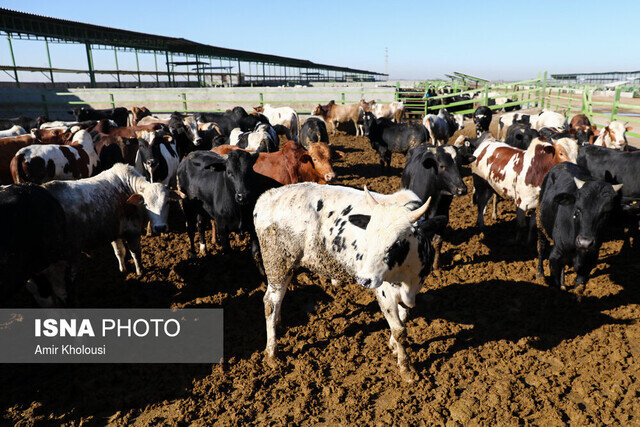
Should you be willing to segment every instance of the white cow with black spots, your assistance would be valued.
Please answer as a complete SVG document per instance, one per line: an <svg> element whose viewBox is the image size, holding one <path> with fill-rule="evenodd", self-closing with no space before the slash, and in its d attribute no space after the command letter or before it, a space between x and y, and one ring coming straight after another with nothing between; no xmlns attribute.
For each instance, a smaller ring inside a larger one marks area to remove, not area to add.
<svg viewBox="0 0 640 427"><path fill-rule="evenodd" d="M422 219L429 206L430 199L423 203L412 191L402 190L390 195L373 194L346 187L301 183L270 190L260 197L254 209L254 221L268 283L264 299L267 334L266 357L270 364L276 363L276 325L280 320L281 305L287 288L296 270L301 267L344 283L354 279L364 288L374 290L382 311L391 329L389 346L397 355L401 376L410 382L415 376L405 352L405 319L433 263L433 249L430 242L435 230L442 228L447 220L443 217Z"/></svg>

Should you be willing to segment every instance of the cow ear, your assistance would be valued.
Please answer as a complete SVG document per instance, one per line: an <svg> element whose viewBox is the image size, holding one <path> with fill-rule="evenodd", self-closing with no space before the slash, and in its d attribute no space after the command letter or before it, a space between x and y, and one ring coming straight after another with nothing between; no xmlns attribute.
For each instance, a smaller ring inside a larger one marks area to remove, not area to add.
<svg viewBox="0 0 640 427"><path fill-rule="evenodd" d="M557 194L554 198L554 204L567 205L575 203L575 199L576 200L574 195L569 193L559 193L561 194Z"/></svg>
<svg viewBox="0 0 640 427"><path fill-rule="evenodd" d="M614 191L617 193L620 191L623 186L623 184L615 184L617 185L612 185Z"/></svg>
<svg viewBox="0 0 640 427"><path fill-rule="evenodd" d="M127 199L126 203L134 205L141 205L144 203L144 199L142 195L137 193L135 194L134 194Z"/></svg>
<svg viewBox="0 0 640 427"><path fill-rule="evenodd" d="M631 131L632 129L632 127L630 126L626 126L626 128L625 128L627 132Z"/></svg>
<svg viewBox="0 0 640 427"><path fill-rule="evenodd" d="M173 190L169 192L169 200L172 201L179 201L186 198L187 197L184 193L179 190Z"/></svg>
<svg viewBox="0 0 640 427"><path fill-rule="evenodd" d="M303 154L299 159L300 162L303 163L307 163L312 162L312 160L311 156L307 154Z"/></svg>
<svg viewBox="0 0 640 427"><path fill-rule="evenodd" d="M349 216L348 219L352 224L362 229L366 229L370 221L371 217L370 215L363 215L355 214Z"/></svg>
<svg viewBox="0 0 640 427"><path fill-rule="evenodd" d="M438 164L437 161L433 155L427 155L429 156L425 156L422 162L422 164L426 169L433 168L437 173L438 168Z"/></svg>
<svg viewBox="0 0 640 427"><path fill-rule="evenodd" d="M340 159L344 158L345 154L344 152L331 148L331 159L333 160Z"/></svg>

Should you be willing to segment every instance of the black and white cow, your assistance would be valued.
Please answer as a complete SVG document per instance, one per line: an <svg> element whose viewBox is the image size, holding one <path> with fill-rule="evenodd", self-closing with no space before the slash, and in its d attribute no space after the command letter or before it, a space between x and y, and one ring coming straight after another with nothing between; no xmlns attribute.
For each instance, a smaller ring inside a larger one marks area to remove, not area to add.
<svg viewBox="0 0 640 427"><path fill-rule="evenodd" d="M484 106L480 106L473 112L473 119L476 129L476 135L478 138L484 133L489 131L490 126L492 119L493 111L488 107Z"/></svg>
<svg viewBox="0 0 640 427"><path fill-rule="evenodd" d="M44 188L57 200L63 208L69 233L68 246L70 251L77 256L82 252L111 243L119 263L120 271L126 272L125 256L128 249L133 259L137 274L141 275L143 271L141 260L140 238L143 227L149 220L154 234L168 232L169 201L178 201L183 195L179 192L170 190L160 183L150 183L131 166L118 163L111 168L93 177L74 181L54 181L44 184Z"/></svg>
<svg viewBox="0 0 640 427"><path fill-rule="evenodd" d="M426 128L430 138L431 143L435 145L442 144L446 144L456 131L464 128L464 118L462 114L456 114L455 116L443 108L439 111L437 115L431 114L426 115L423 119L423 126Z"/></svg>
<svg viewBox="0 0 640 427"><path fill-rule="evenodd" d="M165 185L175 182L174 181L179 163L176 147L171 136L161 131L148 131L144 130L135 132L139 142L135 165L136 170L151 182L159 182Z"/></svg>
<svg viewBox="0 0 640 427"><path fill-rule="evenodd" d="M434 231L442 227L443 217L423 219L431 201L424 203L411 191L403 190L391 195L373 194L346 187L321 185L313 183L299 183L268 191L259 198L254 210L255 226L259 241L268 284L264 299L267 334L266 355L268 364L276 364L276 324L280 322L282 303L288 286L297 269L303 268L340 282L355 280L364 288L374 290L382 312L389 324L391 331L389 345L396 355L401 375L407 381L413 380L415 376L405 351L406 332L404 323L410 308L415 306L416 296L430 271L433 260L433 250L430 243Z"/></svg>
<svg viewBox="0 0 640 427"><path fill-rule="evenodd" d="M195 257L194 238L197 224L200 237L200 253L206 253L206 245L204 224L205 220L212 220L214 245L217 237L225 251L230 249L228 236L230 232L249 232L252 239L252 250L255 256L259 251L252 219L253 208L258 197L266 190L281 185L275 181L254 172L253 167L258 157L258 153L252 154L242 150L235 150L226 155L222 156L212 152L197 151L189 154L179 165L177 174L179 189L187 196L181 203L186 219L187 231L190 243L190 255Z"/></svg>
<svg viewBox="0 0 640 427"><path fill-rule="evenodd" d="M531 128L536 129L536 124L539 114L528 114L513 112L510 113L506 113L501 115L498 120L498 129L496 137L500 140L501 138L505 138L505 134L507 129L514 124L518 123L530 126Z"/></svg>
<svg viewBox="0 0 640 427"><path fill-rule="evenodd" d="M123 107L119 107L108 109L94 109L90 107L80 107L72 109L69 113L75 117L76 121L81 122L91 120L96 120L109 119L114 121L119 127L126 127L129 115L129 111Z"/></svg>
<svg viewBox="0 0 640 427"><path fill-rule="evenodd" d="M185 115L175 111L170 117L168 125L170 133L176 145L177 153L180 159L184 158L189 153L199 148L199 147L203 141L202 137L199 135L197 121L194 116ZM211 148L212 147L207 147L204 149Z"/></svg>
<svg viewBox="0 0 640 427"><path fill-rule="evenodd" d="M49 121L49 118L46 116L40 116L35 119L25 116L20 116L16 118L0 119L0 130L6 130L11 128L16 125L22 127L25 131L29 132L33 129L38 129L41 124Z"/></svg>
<svg viewBox="0 0 640 427"><path fill-rule="evenodd" d="M4 303L8 297L21 288L30 280L33 286L32 291L37 290L34 296L39 297L41 301L48 300L47 306L61 305L62 301L57 300L52 288L58 288L63 285L57 271L66 258L66 244L67 236L64 211L57 200L47 191L40 186L28 184L18 185L0 186L0 269L0 302Z"/></svg>
<svg viewBox="0 0 640 427"><path fill-rule="evenodd" d="M329 138L325 122L322 118L315 116L311 116L305 120L300 130L300 135L298 141L301 146L307 149L311 143L323 142L329 144Z"/></svg>
<svg viewBox="0 0 640 427"><path fill-rule="evenodd" d="M446 145L436 147L431 145L421 145L411 149L407 155L407 161L402 176L402 188L413 191L423 202L429 199L433 200L426 216L430 218L442 214L448 221L449 211L453 196L459 196L467 194L467 188L461 177L460 169L462 165L467 165L476 160L474 156L461 154L456 146ZM440 253L442 242L440 235L435 235L433 243L435 252L434 269L440 268Z"/></svg>
<svg viewBox="0 0 640 427"><path fill-rule="evenodd" d="M593 268L596 264L603 239L603 232L609 216L619 201L619 194L622 184L613 185L593 178L588 171L572 163L565 162L556 165L550 169L542 184L539 207L537 211L538 235L538 264L537 275L544 278L543 261L548 250L548 238L554 243L548 259L551 273L550 284L555 287L565 289L565 266L572 266L576 272L574 287L585 285Z"/></svg>
<svg viewBox="0 0 640 427"><path fill-rule="evenodd" d="M390 166L392 153L401 153L406 154L410 148L426 143L427 135L423 126L415 123L397 123L385 118L380 118L376 119L372 112L364 113L363 124L364 135L369 138L372 148L377 151L380 158L380 164L382 168L389 168Z"/></svg>
<svg viewBox="0 0 640 427"><path fill-rule="evenodd" d="M274 129L270 125L263 123L259 123L253 131L244 132L239 128L233 129L229 138L229 145L234 145L251 152L273 152L278 151L279 145L279 139L277 134Z"/></svg>

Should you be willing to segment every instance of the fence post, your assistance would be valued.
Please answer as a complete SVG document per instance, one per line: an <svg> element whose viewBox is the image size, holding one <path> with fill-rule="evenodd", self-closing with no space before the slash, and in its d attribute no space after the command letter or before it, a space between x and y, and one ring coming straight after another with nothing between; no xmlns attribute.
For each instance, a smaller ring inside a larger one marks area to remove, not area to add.
<svg viewBox="0 0 640 427"><path fill-rule="evenodd" d="M42 93L41 96L41 98L45 115L46 117L50 117L49 116L48 106L46 101L46 97L44 93Z"/></svg>
<svg viewBox="0 0 640 427"><path fill-rule="evenodd" d="M183 105L183 112L186 113L188 108L187 106L187 102L186 93L184 92L182 93L181 94Z"/></svg>
<svg viewBox="0 0 640 427"><path fill-rule="evenodd" d="M343 106L345 103L345 94L343 91L341 94L341 100Z"/></svg>
<svg viewBox="0 0 640 427"><path fill-rule="evenodd" d="M114 100L114 96L113 93L109 93L110 98L111 106L112 109L116 108Z"/></svg>
<svg viewBox="0 0 640 427"><path fill-rule="evenodd" d="M581 113L586 115L587 111L588 102L587 101L587 89L586 84L583 88L582 93L582 100Z"/></svg>
<svg viewBox="0 0 640 427"><path fill-rule="evenodd" d="M615 92L612 108L611 118L610 121L614 121L618 111L622 87L621 86L617 86Z"/></svg>
<svg viewBox="0 0 640 427"><path fill-rule="evenodd" d="M546 70L543 74L541 85L541 89L539 92L539 104L544 110L544 106L546 95L546 83L547 73Z"/></svg>
<svg viewBox="0 0 640 427"><path fill-rule="evenodd" d="M483 102L483 106L488 106L488 93L489 85L485 85L484 89Z"/></svg>
<svg viewBox="0 0 640 427"><path fill-rule="evenodd" d="M400 86L399 82L396 83L395 99L396 103L399 99L399 94Z"/></svg>
<svg viewBox="0 0 640 427"><path fill-rule="evenodd" d="M263 92L260 92L259 95L259 102L261 107L263 106L263 102L264 100L263 96Z"/></svg>

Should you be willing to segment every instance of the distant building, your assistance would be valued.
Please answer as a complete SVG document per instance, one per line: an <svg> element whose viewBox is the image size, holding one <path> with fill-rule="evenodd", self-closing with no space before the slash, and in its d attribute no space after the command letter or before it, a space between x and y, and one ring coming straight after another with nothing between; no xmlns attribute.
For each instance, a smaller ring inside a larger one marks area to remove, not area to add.
<svg viewBox="0 0 640 427"><path fill-rule="evenodd" d="M586 84L597 83L602 83L627 82L631 84L640 82L640 71L632 71L624 72L615 71L611 72L589 73L556 74L552 74L551 78L555 80L570 83Z"/></svg>

